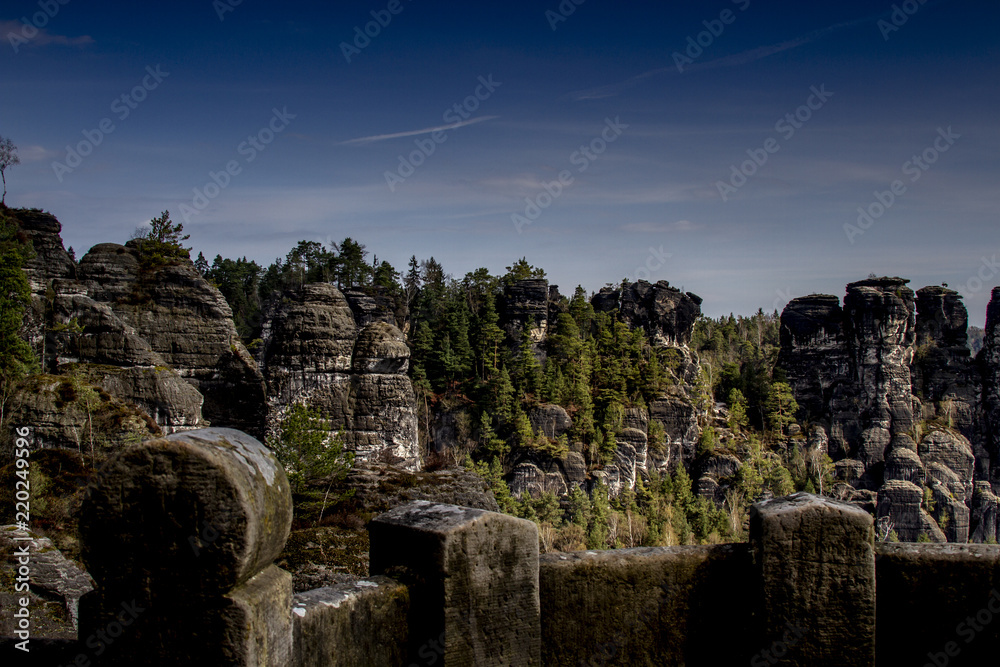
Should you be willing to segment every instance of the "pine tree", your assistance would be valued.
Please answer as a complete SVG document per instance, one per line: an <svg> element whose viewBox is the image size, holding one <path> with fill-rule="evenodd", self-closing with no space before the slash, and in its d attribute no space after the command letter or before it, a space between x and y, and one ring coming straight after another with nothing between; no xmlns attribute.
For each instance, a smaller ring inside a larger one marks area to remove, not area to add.
<svg viewBox="0 0 1000 667"><path fill-rule="evenodd" d="M29 242L23 242L18 238L19 230L17 223L6 215L5 209L0 209L0 424L4 423L5 410L7 402L14 392L14 388L24 375L37 363L32 349L19 335L25 310L31 304L31 293L29 281L22 267L35 255Z"/></svg>
<svg viewBox="0 0 1000 667"><path fill-rule="evenodd" d="M586 530L590 525L592 514L591 500L584 491L582 491L579 485L574 484L572 487L568 496L568 518L571 523L575 523Z"/></svg>
<svg viewBox="0 0 1000 667"><path fill-rule="evenodd" d="M539 523L548 523L555 526L561 523L563 513L561 509L559 501L553 492L548 491L542 493L534 503L534 509Z"/></svg>
<svg viewBox="0 0 1000 667"><path fill-rule="evenodd" d="M534 354L531 336L532 322L530 321L525 323L521 333L521 341L517 361L517 371L515 376L519 390L525 394L538 395L543 383L541 366Z"/></svg>
<svg viewBox="0 0 1000 667"><path fill-rule="evenodd" d="M408 270L404 282L404 287L407 306L412 307L416 298L421 285L421 275L420 266L415 256L412 254L408 264Z"/></svg>
<svg viewBox="0 0 1000 667"><path fill-rule="evenodd" d="M587 297L587 293L582 287L578 285L575 290L574 294L570 301L569 310L579 329L585 338L590 334L592 322L595 320L596 315L592 305Z"/></svg>
<svg viewBox="0 0 1000 667"><path fill-rule="evenodd" d="M566 392L565 380L558 363L554 357L550 357L546 359L542 397L547 402L561 404L564 402L564 396Z"/></svg>
<svg viewBox="0 0 1000 667"><path fill-rule="evenodd" d="M794 416L799 407L795 400L790 386L784 382L775 382L771 387L767 397L766 409L768 425L777 432L782 432L784 428L795 421Z"/></svg>
<svg viewBox="0 0 1000 667"><path fill-rule="evenodd" d="M497 459L502 463L506 461L506 458L510 451L510 447L505 440L497 436L493 428L493 422L492 418L488 412L484 411L480 418L480 442L487 459Z"/></svg>
<svg viewBox="0 0 1000 667"><path fill-rule="evenodd" d="M495 308L493 295L487 295L484 301L483 313L480 319L478 340L479 348L479 354L483 370L482 378L487 379L497 370L499 361L499 349L504 337L504 331L498 326L499 318Z"/></svg>
<svg viewBox="0 0 1000 667"><path fill-rule="evenodd" d="M591 496L591 514L590 521L587 531L587 547L591 549L603 549L607 547L608 523L611 511L607 486L599 482L593 489Z"/></svg>
<svg viewBox="0 0 1000 667"><path fill-rule="evenodd" d="M431 370L428 366L433 363L434 347L434 337L429 325L426 321L421 321L415 328L411 340L411 358L415 368L419 365L427 375L429 381L431 379Z"/></svg>
<svg viewBox="0 0 1000 667"><path fill-rule="evenodd" d="M199 252L197 258L194 263L195 269L203 276L205 276L209 269L208 263L202 252Z"/></svg>
<svg viewBox="0 0 1000 667"><path fill-rule="evenodd" d="M462 299L452 303L446 318L447 335L452 349L453 356L452 379L460 381L467 379L471 375L474 359L474 355L469 340L468 307Z"/></svg>
<svg viewBox="0 0 1000 667"><path fill-rule="evenodd" d="M746 410L746 401L742 392L738 389L734 388L729 392L728 401L730 414L728 422L729 428L735 432L738 432L747 426L748 420Z"/></svg>

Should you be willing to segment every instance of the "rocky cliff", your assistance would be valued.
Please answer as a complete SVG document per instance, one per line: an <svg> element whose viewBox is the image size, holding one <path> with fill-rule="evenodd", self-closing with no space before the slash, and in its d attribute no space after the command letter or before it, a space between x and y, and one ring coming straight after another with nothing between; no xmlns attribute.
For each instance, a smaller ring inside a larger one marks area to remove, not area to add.
<svg viewBox="0 0 1000 667"><path fill-rule="evenodd" d="M655 284L639 281L617 289L604 288L592 297L591 304L596 312L608 313L632 327L644 329L655 347L671 349L677 365L673 372L676 385L645 407L629 409L617 438L612 461L588 472L582 443L571 443L569 453L562 459L527 455L514 466L508 480L514 494L549 492L564 494L574 485L589 489L599 482L606 485L612 495L634 488L638 479L648 478L650 472L664 473L673 471L679 463L687 468L694 460L696 446L701 433L698 411L690 394L699 371L697 355L688 348L695 322L700 316L701 298L693 294L683 294L664 280ZM505 289L500 323L515 346L527 321L535 322L530 334L537 356L544 357L544 344L549 330L553 330L559 314L566 311L565 299L542 278L514 282ZM554 440L570 430L573 421L563 408L553 405L539 405L529 415L534 430ZM649 428L654 421L665 436L653 449L649 445Z"/></svg>
<svg viewBox="0 0 1000 667"><path fill-rule="evenodd" d="M46 370L66 376L47 382L39 380L34 390L29 388L17 409L28 422L41 425L35 434L39 443L81 447L81 441L89 440L86 433L94 431L94 415L104 413L114 416L107 433L132 433L136 437L204 425L201 394L180 376L134 327L125 322L111 303L95 300L100 286L79 281L79 268L63 248L60 223L51 215L37 210L10 211L34 247L35 256L25 268L32 288L32 304L25 318L25 334ZM118 272L122 281L127 280L122 265L130 262L109 262L107 272Z"/></svg>
<svg viewBox="0 0 1000 667"><path fill-rule="evenodd" d="M994 345L973 363L966 343L967 313L957 292L936 285L913 292L901 278L873 278L849 284L842 308L835 295L811 295L790 300L781 316L781 349L777 365L785 371L800 409L798 417L823 436L843 487L839 493L892 522L901 540L915 540L922 534L936 541L982 541L997 535L997 489L987 482L995 481L996 442L991 440L990 406L997 404L989 382L995 383L1000 362L996 340L998 292L992 298Z"/></svg>
<svg viewBox="0 0 1000 667"><path fill-rule="evenodd" d="M1000 495L1000 287L994 287L988 308L983 348L976 357L978 375L981 381L981 416L982 444L989 461L984 478L990 482L992 493Z"/></svg>
<svg viewBox="0 0 1000 667"><path fill-rule="evenodd" d="M264 400L264 382L259 369L239 338L232 320L232 312L221 293L204 279L186 258L150 268L141 266L134 242L126 246L98 244L80 260L77 280L84 284L93 299L109 304L113 312L134 329L164 361L205 397L201 412L213 425L237 428L253 435L261 435Z"/></svg>
<svg viewBox="0 0 1000 667"><path fill-rule="evenodd" d="M42 211L12 211L26 239L31 241L36 254L26 268L34 299L23 332L50 371L18 406L19 415L35 425L38 442L85 449L88 421L115 422L108 430L126 439L212 425L238 428L262 439L287 407L297 401L316 402L331 416L335 428L344 430L346 443L363 460L381 459L411 469L419 466L415 398L407 373L409 350L396 324L395 301L377 290L350 290L347 297L330 284L315 284L284 294L265 315L259 359L254 360L237 335L229 305L218 290L204 279L188 259L147 260L138 242L97 244L76 265L63 248L60 222ZM76 408L80 396L89 401L85 410Z"/></svg>
<svg viewBox="0 0 1000 667"><path fill-rule="evenodd" d="M334 428L343 431L346 446L361 460L381 459L413 470L420 466L420 453L416 424L416 399L408 375L409 351L402 333L392 324L360 316L361 321L369 321L360 330L346 297L333 284L319 283L286 292L274 302L264 316L259 360L267 382L268 394L267 420L269 429L274 429L288 406L299 401L319 409L329 417Z"/></svg>
<svg viewBox="0 0 1000 667"><path fill-rule="evenodd" d="M511 341L519 341L524 327L530 324L529 335L534 343L539 343L544 339L548 330L550 316L549 311L549 288L548 281L544 279L527 279L512 283L505 288L500 313L503 328Z"/></svg>

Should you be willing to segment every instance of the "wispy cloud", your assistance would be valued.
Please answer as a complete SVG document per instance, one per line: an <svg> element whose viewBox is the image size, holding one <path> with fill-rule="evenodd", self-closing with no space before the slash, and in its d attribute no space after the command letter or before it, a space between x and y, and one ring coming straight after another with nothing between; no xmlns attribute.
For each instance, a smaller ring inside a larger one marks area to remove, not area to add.
<svg viewBox="0 0 1000 667"><path fill-rule="evenodd" d="M47 149L39 145L27 145L18 147L18 155L22 162L26 163L44 161L56 158L61 154L57 151Z"/></svg>
<svg viewBox="0 0 1000 667"><path fill-rule="evenodd" d="M684 71L692 71L744 65L815 41L837 31L863 23L876 21L883 14L879 14L835 24L818 29L789 40L759 47L738 53L687 66ZM651 77L669 74L680 74L675 66L649 70L618 83L601 86L571 93L571 97L576 101L594 100L615 96Z"/></svg>
<svg viewBox="0 0 1000 667"><path fill-rule="evenodd" d="M416 130L362 137L341 142L339 145L361 145L386 140L398 138L414 136L459 128L497 118L498 116L492 115L487 116L482 116L455 123Z"/></svg>
<svg viewBox="0 0 1000 667"><path fill-rule="evenodd" d="M680 220L673 222L655 222L651 221L631 223L622 226L623 231L641 233L687 232L700 228L702 225L694 223L688 220Z"/></svg>
<svg viewBox="0 0 1000 667"><path fill-rule="evenodd" d="M94 43L93 38L88 35L75 37L53 34L42 28L22 46L33 46L38 47L52 44L68 46L82 46ZM0 21L0 34L9 42L11 33L21 38L25 24L19 21Z"/></svg>

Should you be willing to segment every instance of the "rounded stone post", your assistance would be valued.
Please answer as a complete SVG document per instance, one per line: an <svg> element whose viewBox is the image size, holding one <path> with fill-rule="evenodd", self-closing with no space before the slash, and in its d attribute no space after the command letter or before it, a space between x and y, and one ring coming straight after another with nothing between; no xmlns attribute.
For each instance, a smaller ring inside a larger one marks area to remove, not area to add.
<svg viewBox="0 0 1000 667"><path fill-rule="evenodd" d="M82 556L98 588L81 601L80 638L85 650L99 663L162 665L190 664L285 665L291 656L291 576L271 563L282 551L290 529L292 511L290 489L283 469L267 448L251 437L237 430L212 428L173 434L125 449L101 470L83 505L81 519Z"/></svg>
<svg viewBox="0 0 1000 667"><path fill-rule="evenodd" d="M819 667L848 665L873 666L875 654L875 570L873 517L856 506L805 492L754 504L750 512L750 538L754 560L761 581L763 638L751 664Z"/></svg>
<svg viewBox="0 0 1000 667"><path fill-rule="evenodd" d="M385 574L400 580L410 588L410 659L418 664L451 666L466 665L540 665L539 561L537 528L532 522L488 511L417 500L394 509L374 519L370 525L370 569L373 574Z"/></svg>

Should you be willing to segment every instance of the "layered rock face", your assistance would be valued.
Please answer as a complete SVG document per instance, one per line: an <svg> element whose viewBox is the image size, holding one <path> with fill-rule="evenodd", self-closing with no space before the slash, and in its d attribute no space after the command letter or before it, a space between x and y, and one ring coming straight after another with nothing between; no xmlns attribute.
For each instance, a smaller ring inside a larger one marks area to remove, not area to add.
<svg viewBox="0 0 1000 667"><path fill-rule="evenodd" d="M125 431L147 436L209 426L234 427L261 438L288 405L301 400L317 403L344 432L347 446L362 460L384 459L412 469L419 466L415 398L408 376L409 352L401 332L394 326L393 301L387 295L354 290L348 299L331 285L315 284L284 295L265 316L260 360L267 364L267 380L238 337L226 299L198 273L188 259L144 266L137 242L96 244L76 266L63 248L58 221L47 213L16 211L23 233L32 241L37 255L26 269L35 295L30 320L37 331L32 341L50 369L74 375L72 392L107 391L92 402L99 415L119 415ZM87 413L68 409L68 382L54 378L20 408L47 444L80 447ZM142 412L130 413L125 406L136 405Z"/></svg>
<svg viewBox="0 0 1000 667"><path fill-rule="evenodd" d="M868 468L883 461L893 435L907 435L913 428L911 381L909 366L915 334L913 292L904 285L909 281L893 278L867 280L849 284L844 304L845 336L852 366L853 383L857 391L857 422L852 418L842 419L843 428L832 427L831 439L846 448ZM850 443L845 436L860 429L860 438Z"/></svg>
<svg viewBox="0 0 1000 667"><path fill-rule="evenodd" d="M606 484L612 496L635 487L636 481L652 472L672 472L678 464L689 466L694 459L696 446L701 433L697 411L690 397L681 388L675 388L655 400L647 408L628 410L622 432L618 436L612 461L599 470L587 473L581 443L571 443L571 451L564 460L554 461L541 457L528 457L516 463L509 477L509 484L514 494L547 492L564 493L574 485L591 487L598 482ZM687 347L700 312L701 298L693 294L686 294L662 281L654 284L639 280L620 289L604 288L590 299L595 311L613 314L633 328L643 328L657 347L672 349L677 363L674 372L681 383L693 386L699 371L698 357ZM542 278L515 282L506 288L501 310L501 324L514 347L519 343L525 322L534 321L530 334L535 355L543 359L545 337L562 312L567 312L564 298ZM534 430L554 439L569 429L573 422L561 407L541 406L529 414ZM664 441L651 448L649 442L649 424L656 421L665 433Z"/></svg>
<svg viewBox="0 0 1000 667"><path fill-rule="evenodd" d="M92 299L109 304L115 314L134 329L166 362L205 397L201 412L213 425L237 428L259 437L263 428L264 387L263 378L253 359L242 343L233 324L231 310L221 293L200 275L189 260L182 260L153 269L147 276L140 268L138 252L135 247L101 244L90 250L78 266L78 280L85 285Z"/></svg>
<svg viewBox="0 0 1000 667"><path fill-rule="evenodd" d="M832 295L812 295L791 300L781 315L781 349L778 364L785 371L800 408L800 416L828 432L827 451L836 463L837 477L855 489L842 492L857 504L868 505L877 490L877 515L891 520L901 540L915 540L921 533L936 541L982 541L997 533L995 489L974 482L989 475L989 446L976 422L977 410L988 414L989 377L1000 365L984 348L977 373L966 344L967 314L959 293L939 286L926 287L913 293L901 278L874 278L849 284L843 307ZM983 382L981 407L978 387ZM989 418L980 419L988 430Z"/></svg>
<svg viewBox="0 0 1000 667"><path fill-rule="evenodd" d="M702 299L696 295L689 293L683 293L664 280L653 284L641 280L627 285L621 295L620 312L624 320L633 328L643 327L656 343L663 345L687 345L690 341L694 325L701 313L700 306Z"/></svg>
<svg viewBox="0 0 1000 667"><path fill-rule="evenodd" d="M370 287L362 289L358 288L344 289L343 293L350 307L358 326L362 327L372 322L380 321L396 326L400 326L395 311L397 305L394 299L387 294L384 287ZM405 320L405 308L401 318Z"/></svg>
<svg viewBox="0 0 1000 667"><path fill-rule="evenodd" d="M274 429L289 406L299 401L319 409L329 418L334 429L343 431L346 446L361 460L388 459L408 469L420 467L420 452L417 438L416 399L408 376L409 350L399 329L383 321L372 321L359 331L347 298L332 284L318 283L287 292L270 307L263 320L260 360L268 386L268 429Z"/></svg>
<svg viewBox="0 0 1000 667"><path fill-rule="evenodd" d="M508 337L519 342L522 331L526 324L532 322L530 332L532 342L537 343L543 340L548 329L549 311L548 305L549 289L547 279L528 279L514 282L505 289L502 305L501 320Z"/></svg>
<svg viewBox="0 0 1000 667"><path fill-rule="evenodd" d="M125 430L146 434L147 424L155 423L163 433L207 425L202 414L203 396L191 382L186 381L150 343L148 336L130 323L122 307L138 274L138 264L134 251L115 244L102 244L82 262L85 277L63 248L59 221L45 212L17 210L12 213L35 250L35 257L25 268L32 286L32 307L26 317L26 336L42 360L44 369L72 374L85 398L89 391L107 392L111 397L94 403L110 404L110 398L137 406L147 417L130 421ZM35 396L25 406L36 423L53 425L47 445L66 444L67 438L79 444L80 435L67 414L59 414L59 401L47 402ZM155 318L156 303L147 305L141 316L147 328Z"/></svg>
<svg viewBox="0 0 1000 667"><path fill-rule="evenodd" d="M120 399L133 403L147 413L164 433L206 426L207 422L202 415L203 396L159 355L138 332L119 318L109 305L97 302L83 294L75 293L81 284L55 280L54 295L51 308L54 325L48 336L48 351L56 366L82 376Z"/></svg>
<svg viewBox="0 0 1000 667"><path fill-rule="evenodd" d="M830 404L847 390L851 383L851 366L843 332L843 312L837 297L830 295L812 295L793 299L787 304L781 316L779 366L787 371L788 379L800 408L807 417L817 417L826 414Z"/></svg>
<svg viewBox="0 0 1000 667"><path fill-rule="evenodd" d="M778 364L786 373L804 418L825 420L829 423L827 449L833 460L850 459L860 461L866 472L863 484L876 489L881 479L881 466L895 437L908 437L913 427L910 362L915 334L913 294L902 278L880 278L849 284L843 310L836 296L812 295L791 300L781 315L781 347Z"/></svg>
<svg viewBox="0 0 1000 667"><path fill-rule="evenodd" d="M691 293L683 293L678 289L669 285L669 281L659 281L654 284L642 280L625 285L624 289L605 287L592 297L591 304L597 312L619 313L623 320L633 328L642 327L658 345L681 346L689 344L695 321L700 317L701 297Z"/></svg>
<svg viewBox="0 0 1000 667"><path fill-rule="evenodd" d="M984 343L983 347L977 356L976 360L982 384L981 400L982 424L984 435L983 444L990 461L988 477L994 494L1000 494L1000 287L994 287L988 307Z"/></svg>
<svg viewBox="0 0 1000 667"><path fill-rule="evenodd" d="M25 265L25 272L28 278L32 295L32 307L26 311L21 333L25 340L37 350L43 348L46 292L53 279L73 279L76 274L76 266L64 247L60 236L61 224L54 216L36 209L8 211L16 221L25 239L31 242L35 256Z"/></svg>
<svg viewBox="0 0 1000 667"><path fill-rule="evenodd" d="M36 209L12 211L21 229L32 244L35 255L26 265L25 270L31 285L32 293L43 298L49 282L54 279L73 279L76 273L76 265L64 248L60 235L62 226L55 217L48 213Z"/></svg>
<svg viewBox="0 0 1000 667"><path fill-rule="evenodd" d="M976 407L978 402L978 383L973 370L967 334L968 319L967 312L957 292L943 287L931 286L916 291L916 347L912 367L913 391L920 400L921 413L918 417L927 420L938 418L951 424L968 438L973 437Z"/></svg>

